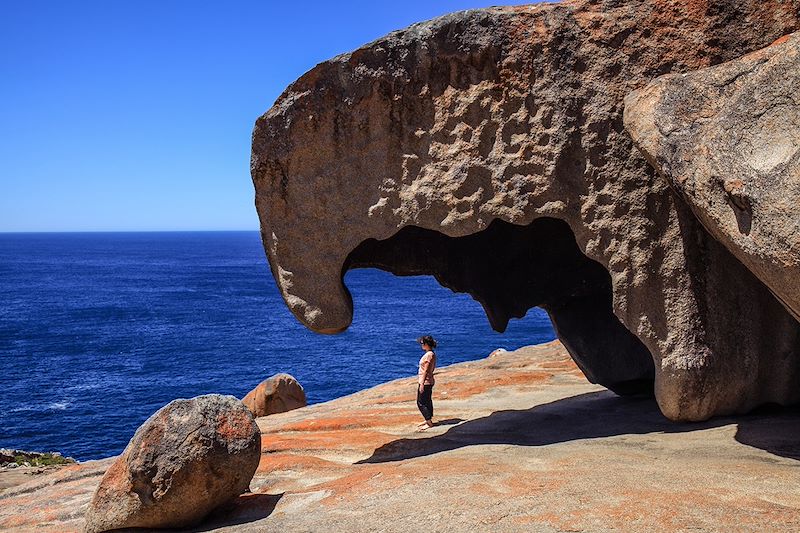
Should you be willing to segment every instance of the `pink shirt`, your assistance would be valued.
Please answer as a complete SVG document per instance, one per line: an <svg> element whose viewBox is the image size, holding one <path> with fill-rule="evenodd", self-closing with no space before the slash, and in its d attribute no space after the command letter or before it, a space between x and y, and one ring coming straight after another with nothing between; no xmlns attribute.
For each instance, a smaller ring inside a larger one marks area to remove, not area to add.
<svg viewBox="0 0 800 533"><path fill-rule="evenodd" d="M418 383L424 385L432 385L436 382L433 376L436 364L436 354L432 351L427 351L422 357L419 362L418 379Z"/></svg>

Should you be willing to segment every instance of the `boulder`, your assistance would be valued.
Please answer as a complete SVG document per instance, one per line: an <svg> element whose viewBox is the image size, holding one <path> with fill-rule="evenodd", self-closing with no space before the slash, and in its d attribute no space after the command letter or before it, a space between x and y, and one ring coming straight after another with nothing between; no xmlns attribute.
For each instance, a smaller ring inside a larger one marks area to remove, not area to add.
<svg viewBox="0 0 800 533"><path fill-rule="evenodd" d="M800 326L765 286L704 228L688 207L635 148L622 122L624 96L668 72L682 73L741 57L800 27L800 1L574 0L557 3L462 11L394 32L357 50L319 64L288 87L270 110L257 120L253 134L251 168L264 245L274 277L288 307L306 327L322 333L338 333L350 325L354 303L342 279L349 268L378 267L400 275L432 274L443 286L470 294L482 304L493 327L502 332L510 318L520 317L537 305L549 312L557 334L588 379L622 393L653 390L664 415L677 420L701 420L714 415L745 412L764 402L800 402Z"/></svg>
<svg viewBox="0 0 800 533"><path fill-rule="evenodd" d="M242 401L256 417L260 417L293 410L307 405L304 389L294 377L288 374L282 373L273 376L263 381L245 396Z"/></svg>
<svg viewBox="0 0 800 533"><path fill-rule="evenodd" d="M195 525L213 510L247 490L260 458L260 433L251 412L237 399L231 396L206 395L190 399L175 400L153 414L137 431L124 451L106 471L87 509L85 531L91 533L122 528L175 528Z"/></svg>
<svg viewBox="0 0 800 533"><path fill-rule="evenodd" d="M796 318L800 317L800 141L800 33L795 33L764 49L728 63L682 75L666 75L626 97L625 124L635 143L689 205L708 231L770 289Z"/></svg>

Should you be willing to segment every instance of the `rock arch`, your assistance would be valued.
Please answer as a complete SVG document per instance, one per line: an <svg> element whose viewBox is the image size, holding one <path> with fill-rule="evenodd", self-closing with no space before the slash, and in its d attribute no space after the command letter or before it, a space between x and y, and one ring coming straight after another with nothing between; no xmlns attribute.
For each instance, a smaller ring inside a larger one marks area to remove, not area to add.
<svg viewBox="0 0 800 533"><path fill-rule="evenodd" d="M308 328L332 334L349 326L353 306L342 280L342 271L352 251L369 239L384 241L410 226L457 238L482 232L497 221L524 227L543 217L564 221L574 233L577 249L609 271L613 313L648 349L653 359L655 395L665 416L680 420L700 420L716 414L744 412L764 402L800 402L800 327L764 286L709 234L634 146L622 123L624 95L666 72L681 72L744 55L799 27L800 0L699 2L679 0L574 0L561 3L465 11L409 27L315 67L287 88L272 108L255 122L251 167L264 244L275 279L289 308Z"/></svg>
<svg viewBox="0 0 800 533"><path fill-rule="evenodd" d="M620 394L652 392L654 376L652 356L638 338L627 330L613 313L611 278L604 266L582 254L568 225L560 220L543 216L522 227L495 219L485 230L462 237L448 237L436 231L408 225L386 240L368 239L357 246L348 256L343 269L374 267L399 275L432 274L440 284L457 292L468 292L482 305L493 329L503 332L510 318L521 318L533 307L542 307L548 313L560 339L591 382L599 383Z"/></svg>

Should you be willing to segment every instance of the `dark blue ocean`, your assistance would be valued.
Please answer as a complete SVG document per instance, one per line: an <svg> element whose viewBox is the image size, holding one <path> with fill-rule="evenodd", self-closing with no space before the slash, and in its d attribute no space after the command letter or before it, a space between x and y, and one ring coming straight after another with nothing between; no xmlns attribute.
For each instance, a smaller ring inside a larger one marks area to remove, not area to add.
<svg viewBox="0 0 800 533"><path fill-rule="evenodd" d="M318 335L303 328L284 305L271 276L257 232L180 232L158 233L0 234L0 446L41 451L57 450L83 461L120 453L136 429L150 414L172 400L210 393L224 393L241 397L262 380L277 372L290 372L305 388L310 404L330 400L395 378L414 375L421 352L414 338L426 332L438 337L440 366L482 357L498 347L512 348L551 340L555 336L545 312L531 309L526 318L512 322L504 335L491 330L479 304L465 294L456 294L439 286L431 276L399 277L373 269L350 271L344 279L354 298L355 315L351 329L337 336Z"/></svg>

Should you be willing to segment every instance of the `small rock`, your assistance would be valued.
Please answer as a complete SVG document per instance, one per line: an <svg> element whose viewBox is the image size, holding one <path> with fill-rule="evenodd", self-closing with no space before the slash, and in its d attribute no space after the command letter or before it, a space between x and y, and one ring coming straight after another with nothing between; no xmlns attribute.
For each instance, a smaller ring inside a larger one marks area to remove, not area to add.
<svg viewBox="0 0 800 533"><path fill-rule="evenodd" d="M266 416L272 414L284 412L303 407L307 405L306 396L303 388L295 378L289 374L281 373L273 376L263 381L243 398L242 402L251 410L256 417Z"/></svg>
<svg viewBox="0 0 800 533"><path fill-rule="evenodd" d="M14 451L9 449L4 449L0 448L0 465L14 462Z"/></svg>
<svg viewBox="0 0 800 533"><path fill-rule="evenodd" d="M260 433L251 412L234 396L206 395L190 399L175 400L156 412L138 429L123 453L107 470L96 491L87 511L85 532L92 533L122 528L175 528L195 525L213 510L247 490L260 458Z"/></svg>
<svg viewBox="0 0 800 533"><path fill-rule="evenodd" d="M509 352L506 349L502 348L498 348L489 354L489 357L494 357L503 355Z"/></svg>

